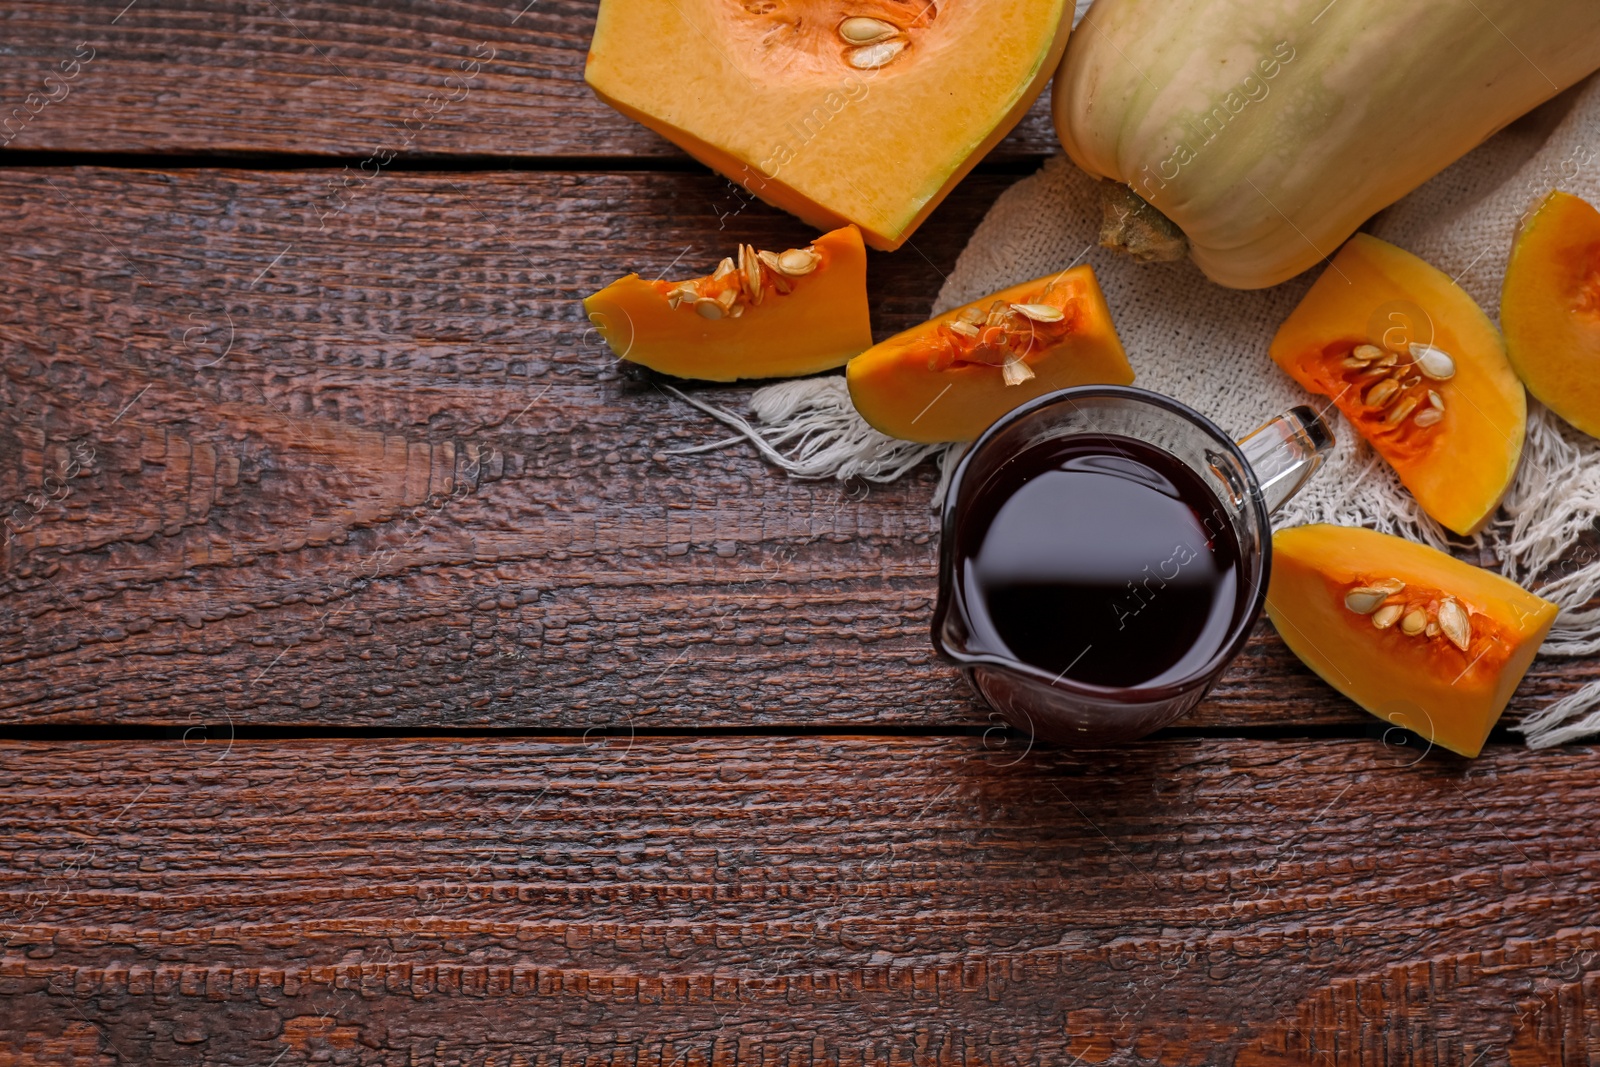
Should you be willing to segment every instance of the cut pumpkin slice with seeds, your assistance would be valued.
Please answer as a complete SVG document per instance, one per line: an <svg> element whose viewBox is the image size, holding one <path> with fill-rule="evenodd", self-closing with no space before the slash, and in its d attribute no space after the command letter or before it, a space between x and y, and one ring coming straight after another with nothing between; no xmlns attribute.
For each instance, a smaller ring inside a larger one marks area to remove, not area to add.
<svg viewBox="0 0 1600 1067"><path fill-rule="evenodd" d="M1319 524L1280 530L1273 535L1273 559L1266 611L1288 647L1323 679L1373 715L1462 755L1477 756L1558 615L1556 606L1500 576L1423 545L1363 528Z"/></svg>
<svg viewBox="0 0 1600 1067"><path fill-rule="evenodd" d="M878 344L850 361L846 372L853 404L867 422L888 436L925 443L971 440L1002 415L1032 398L1063 387L1090 384L1131 384L1134 376L1092 269L1086 265L1017 285L951 311Z"/></svg>
<svg viewBox="0 0 1600 1067"><path fill-rule="evenodd" d="M583 76L603 101L659 133L749 192L822 230L855 222L873 248L899 248L969 170L1022 118L1059 64L1070 32L1074 7L1065 0L866 0L823 4L814 0L601 0Z"/></svg>
<svg viewBox="0 0 1600 1067"><path fill-rule="evenodd" d="M679 377L719 381L805 375L838 367L872 344L866 289L866 253L859 231L851 225L824 235L806 247L774 252L741 245L735 257L726 257L710 275L685 281L648 281L632 273L584 300L584 307L592 323L618 357Z"/></svg>
<svg viewBox="0 0 1600 1067"><path fill-rule="evenodd" d="M1469 535L1487 523L1511 483L1520 459L1526 424L1526 395L1507 358L1500 334L1476 303L1444 273L1407 251L1360 233L1344 246L1271 341L1271 357L1306 389L1327 397L1394 470L1428 515L1456 534Z"/></svg>

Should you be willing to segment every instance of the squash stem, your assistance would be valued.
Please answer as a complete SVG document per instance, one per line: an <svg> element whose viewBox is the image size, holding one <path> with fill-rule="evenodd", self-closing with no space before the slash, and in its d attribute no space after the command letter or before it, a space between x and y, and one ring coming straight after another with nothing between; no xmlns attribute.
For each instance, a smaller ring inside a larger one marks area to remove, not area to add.
<svg viewBox="0 0 1600 1067"><path fill-rule="evenodd" d="M1125 184L1104 178L1099 184L1103 216L1099 242L1101 246L1127 253L1142 262L1171 262L1184 258L1189 252L1188 240L1179 227Z"/></svg>

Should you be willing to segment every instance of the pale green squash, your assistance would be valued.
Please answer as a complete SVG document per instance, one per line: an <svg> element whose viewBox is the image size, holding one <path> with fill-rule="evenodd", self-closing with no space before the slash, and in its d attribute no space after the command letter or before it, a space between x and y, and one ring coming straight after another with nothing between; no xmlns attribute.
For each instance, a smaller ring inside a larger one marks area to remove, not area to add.
<svg viewBox="0 0 1600 1067"><path fill-rule="evenodd" d="M1194 260L1214 281L1242 289L1279 283L1327 258L1371 215L1410 192L1512 120L1600 67L1600 0L1097 0L1072 37L1054 86L1055 125L1069 154L1086 172L1126 184L1180 228Z"/></svg>

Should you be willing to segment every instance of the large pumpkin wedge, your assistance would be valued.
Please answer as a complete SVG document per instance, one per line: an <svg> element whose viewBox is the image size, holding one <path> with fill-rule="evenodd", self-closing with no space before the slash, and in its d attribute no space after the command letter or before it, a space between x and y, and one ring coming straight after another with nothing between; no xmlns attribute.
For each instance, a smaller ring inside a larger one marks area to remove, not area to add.
<svg viewBox="0 0 1600 1067"><path fill-rule="evenodd" d="M1088 384L1130 384L1134 377L1092 269L1086 265L1014 286L947 312L884 341L851 360L846 369L853 405L868 423L889 436L926 443L972 440L1000 416L1034 397L1064 387Z"/></svg>
<svg viewBox="0 0 1600 1067"><path fill-rule="evenodd" d="M838 367L872 344L866 289L866 254L860 234L853 225L824 235L807 247L777 253L740 246L737 259L727 257L711 275L682 282L647 281L632 273L585 299L584 307L592 323L619 357L680 377L720 381L751 378L800 376Z"/></svg>
<svg viewBox="0 0 1600 1067"><path fill-rule="evenodd" d="M1504 279L1500 315L1511 365L1533 395L1573 426L1592 436L1600 437L1600 212L1583 199L1555 190L1542 200L1519 230Z"/></svg>
<svg viewBox="0 0 1600 1067"><path fill-rule="evenodd" d="M1592 0L1337 0L1183 0L1097 0L1073 35L1053 89L1055 126L1070 157L1090 174L1125 184L1187 234L1192 259L1214 280L1236 288L1268 287L1311 267L1335 250L1363 221L1417 187L1517 117L1600 67L1600 4ZM1109 213L1113 223L1130 215L1123 209Z"/></svg>
<svg viewBox="0 0 1600 1067"><path fill-rule="evenodd" d="M1508 580L1423 545L1362 528L1312 525L1278 531L1273 538L1273 561L1266 610L1287 646L1312 670L1367 711L1460 754L1475 757L1538 650L1556 617L1557 607Z"/></svg>
<svg viewBox="0 0 1600 1067"><path fill-rule="evenodd" d="M1022 117L1054 71L1065 48L1073 7L1067 0L770 0L755 4L721 0L601 0L585 77L602 100L659 133L750 192L823 230L854 221L872 246L890 251L900 246L950 190Z"/></svg>
<svg viewBox="0 0 1600 1067"><path fill-rule="evenodd" d="M1525 435L1526 403L1523 388L1508 363L1499 333L1475 302L1447 276L1415 255L1367 235L1357 234L1343 248L1278 331L1271 344L1271 357L1305 388L1328 397L1393 468L1430 517L1463 536L1478 530L1494 512L1516 472Z"/></svg>

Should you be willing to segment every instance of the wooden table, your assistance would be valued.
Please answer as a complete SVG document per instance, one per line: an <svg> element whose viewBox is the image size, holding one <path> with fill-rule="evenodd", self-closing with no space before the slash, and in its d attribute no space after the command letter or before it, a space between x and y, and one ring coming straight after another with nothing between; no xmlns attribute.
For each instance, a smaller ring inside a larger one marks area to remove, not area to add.
<svg viewBox="0 0 1600 1067"><path fill-rule="evenodd" d="M14 524L0 559L0 1064L347 1063L650 1067L979 1064L1584 1064L1600 1058L1600 786L1592 747L1532 753L1501 731L1476 762L1430 753L1339 699L1297 663L1265 625L1212 698L1178 729L1111 752L1047 751L999 728L931 654L925 631L936 567L931 468L888 488L790 481L742 448L675 457L722 430L611 357L585 322L577 299L626 271L699 273L742 240L782 248L810 234L593 100L580 78L595 5L577 0L375 5L300 0L9 0L0 11L0 138L0 495ZM999 192L1053 149L1042 105L935 214L904 251L871 259L875 327L880 337L921 319L970 230ZM1539 663L1507 722L1592 677L1592 664ZM746 387L697 391L736 408Z"/></svg>

